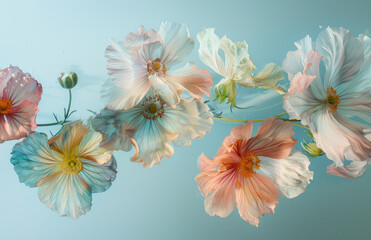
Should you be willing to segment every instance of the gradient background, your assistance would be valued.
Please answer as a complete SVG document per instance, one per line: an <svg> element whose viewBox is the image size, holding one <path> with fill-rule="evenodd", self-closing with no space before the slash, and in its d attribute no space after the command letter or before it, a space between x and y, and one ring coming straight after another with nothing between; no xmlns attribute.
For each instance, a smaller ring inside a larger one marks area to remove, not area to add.
<svg viewBox="0 0 371 240"><path fill-rule="evenodd" d="M38 200L37 189L31 189L20 183L9 161L11 148L17 141L7 142L0 145L0 240L67 239L110 239L152 239L156 240L225 239L370 239L371 232L371 169L362 177L356 180L344 179L326 174L326 166L331 162L324 157L312 159L310 169L315 172L314 179L305 193L294 199L282 199L276 208L276 213L263 216L258 229L243 221L235 210L228 218L211 217L205 213L202 198L194 178L198 173L197 159L202 151L210 158L215 154L224 138L235 125L216 121L212 130L203 140L195 140L191 147L175 148L175 153L171 159L163 159L162 164L151 169L143 169L140 164L132 163L128 160L133 153L120 152L116 154L118 161L118 175L113 185L107 192L93 195L93 209L76 221L59 217ZM43 84L44 90L37 122L43 123L52 121L52 111L61 116L67 100L67 92L58 86L56 79L61 71L75 70L79 75L80 83L74 90L73 108L79 111L72 119L89 117L88 109L98 111L102 106L98 93L101 85L107 77L104 52L110 38L121 40L130 32L136 32L140 24L158 30L159 25L166 20L187 24L193 37L204 28L215 27L219 36L226 35L234 41L248 41L251 58L259 69L271 61L281 64L288 50L295 50L293 43L308 34L315 38L323 26L346 27L355 35L371 29L371 1L340 0L284 1L200 1L193 0L179 1L96 1L8 1L0 0L0 69L12 64L30 73ZM265 117L283 112L280 107L258 111L280 101L278 96L273 94L268 101L245 92L241 92L241 100L255 100L247 104L256 106L244 111L236 111L236 117L248 119ZM195 61L199 67L206 68L197 57L198 42L188 61ZM297 140L303 139L302 129L295 128ZM220 78L208 68L213 75L214 82L219 82ZM49 128L41 128L37 130L48 132Z"/></svg>

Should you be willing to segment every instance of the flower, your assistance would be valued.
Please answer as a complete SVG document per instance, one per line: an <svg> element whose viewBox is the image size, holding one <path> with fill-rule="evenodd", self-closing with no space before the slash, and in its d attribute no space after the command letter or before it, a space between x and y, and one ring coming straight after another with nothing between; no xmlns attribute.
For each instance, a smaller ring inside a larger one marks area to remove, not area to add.
<svg viewBox="0 0 371 240"><path fill-rule="evenodd" d="M106 53L108 63L107 67L110 78L106 82L102 90L102 96L107 102L106 108L113 110L128 110L136 106L143 98L151 87L156 90L164 102L173 107L180 102L180 95L184 90L192 96L198 99L202 97L203 93L208 95L212 86L212 82L211 75L205 70L201 69L197 69L196 64L191 62L179 69L173 70L173 66L179 63L187 57L191 52L194 46L194 41L189 35L188 28L183 24L178 24L166 22L161 25L158 33L153 30L145 31L141 25L138 33L130 33L126 38L124 43L117 43L111 40L111 45L107 46Z"/></svg>
<svg viewBox="0 0 371 240"><path fill-rule="evenodd" d="M301 119L302 124L308 125L319 148L323 150L328 158L335 162L328 167L327 173L350 178L356 178L361 176L368 160L371 156L371 142L366 136L371 120L371 39L366 36L353 37L349 31L342 28L337 29L328 28L319 34L315 44L308 35L296 44L298 51L289 52L283 64L283 69L288 72L291 83L288 93L284 97L284 107L289 115L290 119ZM322 59L326 69L324 78L321 78L319 68ZM348 168L344 163L344 158L351 161Z"/></svg>
<svg viewBox="0 0 371 240"><path fill-rule="evenodd" d="M25 137L32 132L37 126L35 122L36 115L39 110L38 108L38 104L41 98L42 91L42 87L30 74L24 73L17 67L11 66L0 71L0 143L5 141L19 139Z"/></svg>
<svg viewBox="0 0 371 240"><path fill-rule="evenodd" d="M144 167L149 168L156 164L160 164L161 158L166 157L172 157L174 150L169 144L171 142L177 146L186 146L191 145L193 139L201 138L210 130L213 123L212 116L206 104L202 103L202 99L192 99L188 101L181 99L180 103L174 108L167 105L156 91L151 89L138 105L130 110L115 111L107 109L102 110L92 121L92 126L98 131L102 132L105 136L105 140L101 146L111 150L120 150L129 151L133 143L136 153L132 156L131 161L136 162L141 162Z"/></svg>
<svg viewBox="0 0 371 240"><path fill-rule="evenodd" d="M71 89L75 87L77 85L78 81L78 77L76 73L74 72L71 72L67 73L61 73L59 77L58 76L58 81L63 88L67 89Z"/></svg>
<svg viewBox="0 0 371 240"><path fill-rule="evenodd" d="M60 134L48 140L46 135L42 133L35 133L31 134L22 142L15 145L13 149L11 161L18 176L20 181L30 187L38 187L38 194L41 201L49 208L55 211L61 216L65 216L75 219L89 211L92 204L92 193L103 192L109 188L116 175L116 162L112 153L98 146L104 138L102 134L94 131L79 121L66 124L62 129Z"/></svg>
<svg viewBox="0 0 371 240"><path fill-rule="evenodd" d="M215 86L216 99L221 102L224 102L227 98L232 107L236 107L235 99L237 96L237 84L247 87L270 89L273 89L281 94L285 94L285 90L277 85L277 82L284 79L282 69L273 63L267 64L261 71L254 75L252 73L256 68L249 56L247 43L245 41L234 43L225 36L221 39L215 34L213 28L208 28L197 34L197 38L200 42L199 55L201 60L207 65L224 78ZM223 61L218 52L220 48L223 51L226 59Z"/></svg>
<svg viewBox="0 0 371 240"><path fill-rule="evenodd" d="M199 167L201 172L195 179L205 199L204 203L206 212L212 216L216 214L221 217L226 217L237 207L242 218L253 225L258 226L259 217L267 213L274 213L274 208L279 203L278 195L289 198L293 198L303 193L313 176L313 172L309 171L308 167L310 163L305 155L293 148L297 142L291 137L294 135L292 123L278 120L274 117L270 117L261 124L256 135L251 137L253 129L252 121L232 129L230 136L226 137L220 149L214 159L209 159L203 153L199 159Z"/></svg>

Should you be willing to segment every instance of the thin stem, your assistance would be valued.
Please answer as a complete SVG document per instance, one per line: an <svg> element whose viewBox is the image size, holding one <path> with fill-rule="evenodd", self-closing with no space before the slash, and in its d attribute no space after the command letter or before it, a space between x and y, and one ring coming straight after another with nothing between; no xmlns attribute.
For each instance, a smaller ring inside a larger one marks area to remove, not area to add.
<svg viewBox="0 0 371 240"><path fill-rule="evenodd" d="M64 116L64 120L60 121L59 122L57 118L56 120L58 121L51 123L41 124L37 124L38 127L43 127L50 126L61 125L65 124L70 116L70 115L74 112L70 113L72 101L72 93L71 89L67 89L69 90L69 100L68 104L67 111L65 111Z"/></svg>

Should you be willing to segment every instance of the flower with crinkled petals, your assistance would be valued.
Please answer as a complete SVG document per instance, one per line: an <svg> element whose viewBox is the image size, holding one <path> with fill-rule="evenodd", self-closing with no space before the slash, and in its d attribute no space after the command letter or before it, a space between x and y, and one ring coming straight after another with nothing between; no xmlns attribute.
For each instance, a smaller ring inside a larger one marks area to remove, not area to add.
<svg viewBox="0 0 371 240"><path fill-rule="evenodd" d="M215 215L226 217L237 207L241 217L254 226L258 226L260 216L269 213L274 213L274 209L279 201L278 196L293 198L303 193L313 176L313 172L309 171L308 167L310 163L305 155L293 148L297 142L293 138L293 124L272 117L265 120L260 126L256 135L252 138L253 125L251 120L246 124L233 128L230 136L226 137L220 149L214 159L209 159L203 153L199 159L199 167L201 172L195 179L205 199L204 203L206 212L211 216Z"/></svg>
<svg viewBox="0 0 371 240"><path fill-rule="evenodd" d="M363 174L371 156L371 143L367 136L367 132L370 127L371 119L371 38L361 35L357 38L353 37L349 31L342 28L337 29L328 28L319 34L315 44L308 35L296 44L298 51L289 52L283 63L283 69L288 72L291 83L290 88L284 98L284 106L291 119L301 119L302 124L309 126L318 147L323 150L328 158L335 162L327 168L327 173L349 178L357 178ZM319 69L322 59L325 67L325 78L321 78ZM350 160L349 164L344 164L344 159Z"/></svg>
<svg viewBox="0 0 371 240"><path fill-rule="evenodd" d="M38 187L38 191L39 199L49 208L55 211L61 216L65 216L75 219L89 211L92 204L92 193L104 192L109 188L116 175L116 162L111 152L104 149L99 146L103 139L103 134L92 130L80 121L76 121L65 125L59 134L49 140L45 134L41 133L35 133L31 134L22 142L15 145L12 152L11 162L21 182L30 187Z"/></svg>
<svg viewBox="0 0 371 240"><path fill-rule="evenodd" d="M185 91L195 98L200 99L204 93L208 96L212 85L212 79L210 74L204 69L197 69L196 64L192 62L187 63L184 67L174 70L173 66L184 60L191 52L194 46L194 41L189 35L187 26L183 24L178 24L166 22L161 25L158 33L153 30L145 31L143 27L140 28L138 33L130 33L123 42L118 43L113 40L106 50L106 55L108 63L107 67L110 78L106 82L102 89L102 97L105 99L107 108L113 110L128 110L136 106L144 97L150 88L154 88L159 94L162 100L173 107L180 102L180 94Z"/></svg>
<svg viewBox="0 0 371 240"><path fill-rule="evenodd" d="M24 73L17 67L11 66L0 71L0 143L5 141L19 139L25 137L32 132L37 126L35 122L36 115L39 110L38 108L38 104L41 98L42 91L42 87L30 74Z"/></svg>
<svg viewBox="0 0 371 240"><path fill-rule="evenodd" d="M281 94L285 94L285 90L277 85L277 82L284 79L283 73L282 69L273 63L269 63L260 71L254 75L252 73L256 68L249 56L247 42L238 42L234 43L225 36L221 39L215 34L213 28L208 28L197 34L197 38L200 42L199 55L201 60L218 74L224 77L215 87L216 99L221 102L224 102L227 98L230 105L236 107L235 99L237 96L237 84L247 87L257 88L272 89ZM219 49L223 51L226 59L223 61L219 54Z"/></svg>
<svg viewBox="0 0 371 240"><path fill-rule="evenodd" d="M176 146L186 146L191 145L193 139L202 138L211 128L213 123L212 116L207 105L203 103L203 99L193 99L186 101L182 99L178 105L174 108L167 105L156 91L151 89L139 104L130 110L115 111L107 109L102 110L91 122L93 127L105 135L105 140L101 146L111 150L120 150L129 151L134 144L136 152L132 157L130 161L137 162L141 162L144 167L149 168L156 164L160 164L162 157L171 157L174 152L174 148L168 144L171 142Z"/></svg>

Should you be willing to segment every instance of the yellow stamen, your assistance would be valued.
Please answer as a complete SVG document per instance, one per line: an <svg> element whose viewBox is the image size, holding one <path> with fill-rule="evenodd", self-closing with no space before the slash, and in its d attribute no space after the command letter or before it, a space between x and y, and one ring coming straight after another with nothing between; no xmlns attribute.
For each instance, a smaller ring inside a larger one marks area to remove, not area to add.
<svg viewBox="0 0 371 240"><path fill-rule="evenodd" d="M257 170L260 168L260 162L261 162L257 155L253 152L247 152L242 158L239 165L240 174L247 178L252 177L255 172L254 169Z"/></svg>
<svg viewBox="0 0 371 240"><path fill-rule="evenodd" d="M62 162L61 163L61 169L64 173L69 174L75 175L79 173L83 168L83 165L81 161L75 157L71 156L66 156Z"/></svg>
<svg viewBox="0 0 371 240"><path fill-rule="evenodd" d="M327 89L327 96L326 101L330 112L333 113L336 111L338 106L340 102L339 97L337 94L337 93L338 92L331 87Z"/></svg>
<svg viewBox="0 0 371 240"><path fill-rule="evenodd" d="M12 105L10 100L6 99L0 99L0 114L10 114L12 111Z"/></svg>

